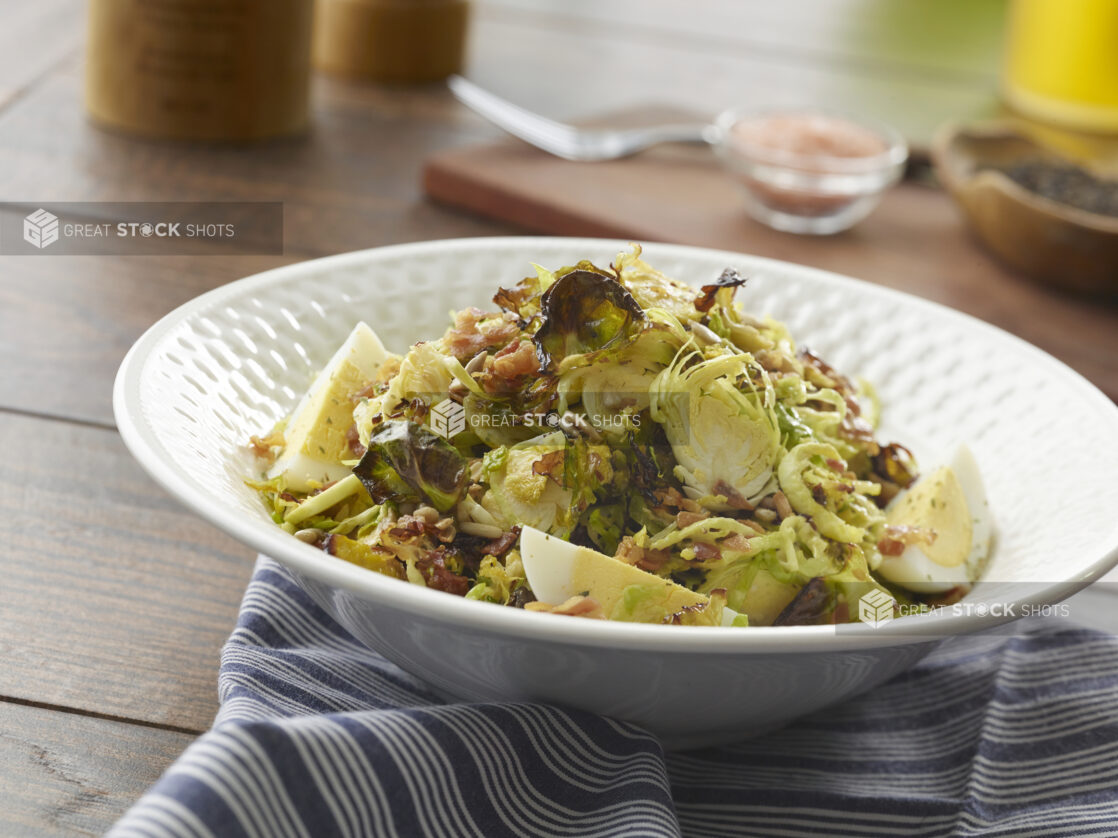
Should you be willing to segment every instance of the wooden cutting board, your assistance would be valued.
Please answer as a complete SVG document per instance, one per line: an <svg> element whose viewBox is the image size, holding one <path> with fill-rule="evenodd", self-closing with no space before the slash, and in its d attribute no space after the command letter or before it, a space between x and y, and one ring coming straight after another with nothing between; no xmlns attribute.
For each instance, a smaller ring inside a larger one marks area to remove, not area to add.
<svg viewBox="0 0 1118 838"><path fill-rule="evenodd" d="M595 236L692 244L771 256L839 271L943 299L955 299L952 276L963 274L967 286L976 278L999 277L1001 281L1018 281L994 264L970 242L952 203L939 189L907 182L890 191L876 213L853 230L831 237L800 236L771 230L747 216L738 187L708 148L697 145L664 145L623 160L595 163L578 163L560 160L512 138L489 145L446 150L427 159L423 175L425 191L436 201L520 226L527 231L566 236ZM594 120L591 124L625 125L697 119L694 115L672 111L646 109ZM926 287L931 282L946 283L941 294Z"/></svg>
<svg viewBox="0 0 1118 838"><path fill-rule="evenodd" d="M933 186L907 180L890 191L874 214L850 231L824 238L775 232L747 216L737 186L706 147L667 144L623 160L599 163L578 163L560 160L512 138L489 145L450 149L428 158L423 173L424 190L437 202L519 226L525 231L564 236L597 236L642 242L659 241L705 246L782 259L842 273L913 293L961 309L1016 333L1070 363L1114 396L1118 396L1118 315L1113 305L1083 300L1037 284L1000 266L971 238L949 196ZM669 114L648 111L616 115L596 122L619 124L660 120Z"/></svg>

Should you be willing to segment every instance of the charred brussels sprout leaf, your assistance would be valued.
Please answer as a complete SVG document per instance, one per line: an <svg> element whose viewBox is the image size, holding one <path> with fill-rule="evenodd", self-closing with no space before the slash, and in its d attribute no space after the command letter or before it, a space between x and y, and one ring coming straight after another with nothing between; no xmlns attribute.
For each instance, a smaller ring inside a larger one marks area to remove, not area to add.
<svg viewBox="0 0 1118 838"><path fill-rule="evenodd" d="M725 303L729 303L736 288L745 284L747 279L731 268L726 268L714 283L701 286L701 293L694 303L696 309L701 312L707 312L716 304L718 292L723 289L730 289Z"/></svg>
<svg viewBox="0 0 1118 838"><path fill-rule="evenodd" d="M811 625L820 623L832 606L830 591L822 577L814 577L807 582L790 602L773 621L773 626Z"/></svg>
<svg viewBox="0 0 1118 838"><path fill-rule="evenodd" d="M898 443L891 443L882 447L879 452L874 458L874 470L881 476L897 484L902 488L906 488L914 482L918 473L914 456L906 447Z"/></svg>
<svg viewBox="0 0 1118 838"><path fill-rule="evenodd" d="M449 511L457 502L466 483L466 460L455 447L426 428L411 421L386 421L370 436L368 450L353 470L376 502L426 502L442 512Z"/></svg>
<svg viewBox="0 0 1118 838"><path fill-rule="evenodd" d="M638 332L645 319L644 311L626 288L612 276L579 266L559 278L544 294L541 300L542 325L533 337L542 361L549 364L570 355L585 354L623 343Z"/></svg>

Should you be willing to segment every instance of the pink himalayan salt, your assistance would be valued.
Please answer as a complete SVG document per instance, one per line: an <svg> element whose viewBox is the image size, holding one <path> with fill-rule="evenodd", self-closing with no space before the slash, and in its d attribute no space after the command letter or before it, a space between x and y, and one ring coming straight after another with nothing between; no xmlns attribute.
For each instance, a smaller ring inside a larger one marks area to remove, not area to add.
<svg viewBox="0 0 1118 838"><path fill-rule="evenodd" d="M846 119L819 113L793 113L759 116L739 122L732 127L732 141L745 156L759 158L796 170L824 175L833 172L842 172L842 166L829 166L828 161L838 158L852 160L875 157L887 151L888 146L884 139L872 130ZM854 198L807 190L779 188L746 176L743 180L762 203L777 211L805 216L824 216L836 212L852 202Z"/></svg>
<svg viewBox="0 0 1118 838"><path fill-rule="evenodd" d="M863 158L876 156L886 151L887 146L883 138L873 131L843 118L820 114L803 113L764 116L737 123L732 130L735 140L756 147L809 157Z"/></svg>

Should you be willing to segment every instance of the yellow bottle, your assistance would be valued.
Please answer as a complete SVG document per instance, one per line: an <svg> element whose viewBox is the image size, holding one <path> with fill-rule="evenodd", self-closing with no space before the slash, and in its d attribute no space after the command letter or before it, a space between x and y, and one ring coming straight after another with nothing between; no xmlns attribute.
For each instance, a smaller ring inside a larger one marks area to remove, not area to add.
<svg viewBox="0 0 1118 838"><path fill-rule="evenodd" d="M1026 116L1074 129L1118 133L1118 0L1011 0L1003 92L1008 105Z"/></svg>

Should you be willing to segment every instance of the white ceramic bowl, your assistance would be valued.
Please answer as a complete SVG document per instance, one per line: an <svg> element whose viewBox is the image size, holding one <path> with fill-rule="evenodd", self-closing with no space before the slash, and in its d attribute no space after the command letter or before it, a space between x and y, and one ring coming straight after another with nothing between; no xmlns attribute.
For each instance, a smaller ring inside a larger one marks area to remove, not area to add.
<svg viewBox="0 0 1118 838"><path fill-rule="evenodd" d="M643 724L674 748L739 739L870 688L918 661L940 638L991 628L1040 604L1056 602L1088 584L1118 562L1118 408L1081 377L1034 347L965 315L900 293L813 269L734 253L667 245L647 245L646 258L669 275L700 285L730 265L753 277L739 296L749 310L783 318L798 339L841 369L875 382L885 407L884 433L919 441L918 456L967 441L982 467L999 536L985 583L968 597L966 608L869 625L734 629L627 624L565 618L468 601L373 574L304 545L275 526L243 479L255 470L245 442L285 415L356 321L366 319L392 350L443 332L450 308L487 304L498 284L509 285L531 272L531 261L555 268L587 257L605 266L625 242L546 238L502 238L441 241L394 246L301 263L253 276L205 294L161 319L136 344L120 366L113 405L121 434L134 455L158 482L196 513L236 538L285 564L314 599L360 640L444 694L470 700L535 700L559 703Z"/></svg>

